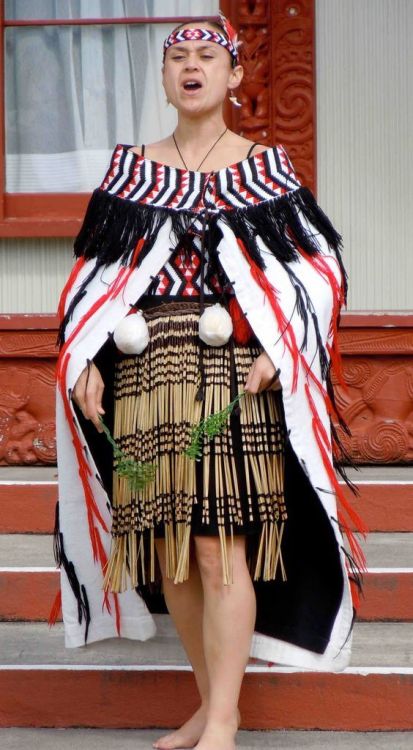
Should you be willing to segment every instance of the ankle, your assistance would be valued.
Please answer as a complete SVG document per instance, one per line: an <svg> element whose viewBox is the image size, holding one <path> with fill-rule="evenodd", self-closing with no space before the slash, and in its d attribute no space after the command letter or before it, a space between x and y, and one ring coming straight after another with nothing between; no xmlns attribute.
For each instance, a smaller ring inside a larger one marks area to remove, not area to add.
<svg viewBox="0 0 413 750"><path fill-rule="evenodd" d="M214 729L217 728L225 728L226 731L232 731L236 732L238 730L239 722L239 712L237 708L235 712L222 713L222 710L218 711L209 711L207 714L206 728Z"/></svg>

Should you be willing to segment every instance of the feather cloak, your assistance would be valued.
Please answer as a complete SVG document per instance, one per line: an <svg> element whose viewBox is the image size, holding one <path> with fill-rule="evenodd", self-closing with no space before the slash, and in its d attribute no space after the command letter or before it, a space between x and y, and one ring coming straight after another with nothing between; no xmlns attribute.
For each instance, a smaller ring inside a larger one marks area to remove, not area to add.
<svg viewBox="0 0 413 750"><path fill-rule="evenodd" d="M88 361L94 358L105 381L105 420L110 427L113 329L145 292L179 243L197 240L206 232L209 250L229 278L241 309L265 351L279 370L288 440L285 485L288 519L282 548L288 581L254 582L257 600L257 619L249 655L263 660L309 670L340 671L349 664L353 623L365 561L353 531L366 531L338 482L333 457L339 443L331 418L340 421L331 384L332 365L340 376L337 329L346 294L346 277L341 258L341 238L308 189L300 185L284 148L280 145L210 174L172 168L131 152L129 144L116 144L103 182L92 194L81 229L74 243L76 261L60 297L56 403L56 424L59 489L54 536L55 561L60 568L60 590L49 614L49 625L54 623L62 606L66 648L72 648L114 636L145 640L156 634L151 598L132 588L119 594L101 590L111 537L111 458L105 438L84 418L71 399L72 389Z"/></svg>

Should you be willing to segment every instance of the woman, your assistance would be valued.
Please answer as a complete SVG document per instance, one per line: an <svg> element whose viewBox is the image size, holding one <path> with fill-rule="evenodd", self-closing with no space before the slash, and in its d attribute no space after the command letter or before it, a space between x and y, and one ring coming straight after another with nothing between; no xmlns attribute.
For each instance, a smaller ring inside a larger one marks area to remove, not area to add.
<svg viewBox="0 0 413 750"><path fill-rule="evenodd" d="M180 729L157 740L156 748L233 749L240 718L237 702L248 656L311 669L338 671L348 665L356 584L363 560L347 526L347 517L359 522L343 496L333 470L329 415L335 411L330 376L330 358L336 359L337 325L345 294L345 277L339 253L340 238L307 189L300 187L284 149L255 144L226 129L222 113L225 97L240 85L243 70L238 61L236 35L223 16L215 24L201 20L181 25L165 40L163 78L166 97L178 110L178 125L172 135L143 149L118 143L103 183L93 194L75 249L78 260L61 296L57 404L59 487L55 534L56 560L62 567L62 603L67 648L116 635L144 639L155 634L149 610L155 610L161 572L163 596L193 668L201 705ZM125 452L141 461L157 463L157 478L135 493L115 471L103 431L102 415ZM224 408L244 391L225 428L211 441L201 441L197 463L182 452L191 437L191 425ZM138 308L144 336L132 357L125 319L136 321ZM343 549L341 528L350 536L352 556ZM59 598L48 621L56 620Z"/></svg>

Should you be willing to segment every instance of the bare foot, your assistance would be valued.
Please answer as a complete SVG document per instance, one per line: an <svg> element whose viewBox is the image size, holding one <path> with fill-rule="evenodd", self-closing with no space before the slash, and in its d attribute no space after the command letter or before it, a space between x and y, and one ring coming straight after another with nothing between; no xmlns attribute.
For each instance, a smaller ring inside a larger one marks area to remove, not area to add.
<svg viewBox="0 0 413 750"><path fill-rule="evenodd" d="M195 750L236 750L235 737L239 724L236 722L215 722L209 721L206 725L198 744L196 745Z"/></svg>
<svg viewBox="0 0 413 750"><path fill-rule="evenodd" d="M206 706L201 705L199 709L192 715L188 721L183 724L180 728L173 732L163 736L153 743L153 747L157 750L172 750L180 748L194 748L196 744L200 739L206 724ZM241 721L241 716L239 710L237 710L238 727Z"/></svg>
<svg viewBox="0 0 413 750"><path fill-rule="evenodd" d="M205 726L206 718L206 708L202 704L197 711L178 729L159 738L152 746L158 750L172 750L175 748L193 748L199 739Z"/></svg>

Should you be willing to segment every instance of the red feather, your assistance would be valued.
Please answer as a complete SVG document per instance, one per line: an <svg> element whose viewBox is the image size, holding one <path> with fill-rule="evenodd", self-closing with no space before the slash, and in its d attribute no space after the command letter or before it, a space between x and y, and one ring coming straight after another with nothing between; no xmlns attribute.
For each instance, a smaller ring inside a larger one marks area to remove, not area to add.
<svg viewBox="0 0 413 750"><path fill-rule="evenodd" d="M235 296L230 299L229 306L229 313L230 313L233 325L233 337L236 343L243 345L247 344L253 336L253 331Z"/></svg>
<svg viewBox="0 0 413 750"><path fill-rule="evenodd" d="M49 614L48 621L49 627L55 624L57 620L61 607L62 602L61 595L61 589L59 588L53 603Z"/></svg>

